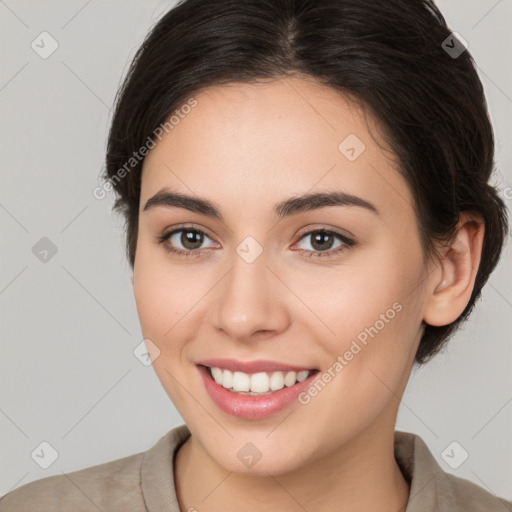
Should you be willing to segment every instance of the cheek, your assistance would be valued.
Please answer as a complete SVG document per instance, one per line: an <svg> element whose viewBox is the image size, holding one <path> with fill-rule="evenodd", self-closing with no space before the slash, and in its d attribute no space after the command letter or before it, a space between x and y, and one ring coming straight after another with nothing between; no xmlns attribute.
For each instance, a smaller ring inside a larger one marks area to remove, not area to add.
<svg viewBox="0 0 512 512"><path fill-rule="evenodd" d="M162 248L152 247L142 239L138 246L134 269L134 276L133 283L135 300L142 330L145 337L156 340L156 343L167 345L164 340L175 338L175 331L188 321L187 314L192 307L200 301L205 283L200 279L199 274L192 271L192 267L185 265L170 265Z"/></svg>
<svg viewBox="0 0 512 512"><path fill-rule="evenodd" d="M152 362L153 369L169 397L180 411L186 409L187 397L179 383L185 382L183 358L183 350L193 328L191 321L192 316L187 314L195 302L202 296L193 278L186 269L170 266L161 261L157 250L139 244L134 270L133 288L139 320L144 339L148 339L158 347L158 356Z"/></svg>
<svg viewBox="0 0 512 512"><path fill-rule="evenodd" d="M332 363L341 355L346 362L346 369L352 368L353 378L367 379L369 368L373 368L395 385L408 365L416 346L421 325L421 289L422 272L420 248L406 253L400 250L396 238L388 241L384 242L366 255L356 256L337 268L317 270L304 276L300 284L300 293L306 304L312 304L315 314L320 321L316 321L309 313L309 326L315 325L317 343L330 355Z"/></svg>
<svg viewBox="0 0 512 512"><path fill-rule="evenodd" d="M344 424L344 435L353 434L372 423L382 412L392 410L397 396L401 396L401 390L407 381L410 364L417 346L419 321L417 293L410 293L419 282L419 270L413 263L397 262L397 252L390 251L375 260L379 265L366 263L332 273L327 285L320 291L318 285L303 288L305 302L315 301L319 309L315 311L328 327L329 331L319 322L314 322L320 326L315 328L316 342L328 356L324 359L324 369L328 382L320 391L310 389L304 399L309 417L314 417L319 424L329 425L330 434L334 440L340 435L339 425Z"/></svg>

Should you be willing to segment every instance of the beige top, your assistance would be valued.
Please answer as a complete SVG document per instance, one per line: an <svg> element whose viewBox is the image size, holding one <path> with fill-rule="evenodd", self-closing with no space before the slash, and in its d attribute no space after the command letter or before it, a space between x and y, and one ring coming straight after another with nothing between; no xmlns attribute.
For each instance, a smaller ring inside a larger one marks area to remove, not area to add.
<svg viewBox="0 0 512 512"><path fill-rule="evenodd" d="M180 512L175 491L173 472L173 462L176 451L190 436L189 428L183 424L169 431L148 451L69 473L51 476L28 483L3 496L0 500L0 512L99 512ZM503 512L512 511L512 503L497 497L469 481L444 472L420 437L410 433L395 431L395 457L404 474L411 484L411 490L406 512Z"/></svg>

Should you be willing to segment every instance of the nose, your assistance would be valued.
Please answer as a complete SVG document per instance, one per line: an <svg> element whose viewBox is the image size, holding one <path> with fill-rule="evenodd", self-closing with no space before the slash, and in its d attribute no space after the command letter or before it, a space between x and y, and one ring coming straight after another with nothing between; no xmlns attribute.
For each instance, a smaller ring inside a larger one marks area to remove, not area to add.
<svg viewBox="0 0 512 512"><path fill-rule="evenodd" d="M276 277L276 270L269 268L269 263L264 252L254 261L249 263L236 253L232 257L232 267L219 284L217 292L212 298L211 315L214 328L231 338L241 342L272 337L286 330L290 323L290 314L286 302L291 294L281 280Z"/></svg>

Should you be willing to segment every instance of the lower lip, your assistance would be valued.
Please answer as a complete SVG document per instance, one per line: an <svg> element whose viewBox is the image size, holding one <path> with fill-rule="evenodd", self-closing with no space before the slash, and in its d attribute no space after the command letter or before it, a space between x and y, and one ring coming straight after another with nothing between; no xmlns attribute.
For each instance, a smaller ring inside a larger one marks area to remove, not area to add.
<svg viewBox="0 0 512 512"><path fill-rule="evenodd" d="M316 377L319 372L315 372L308 376L308 378L290 387L285 387L270 394L257 396L243 395L230 391L220 385L210 376L209 371L205 366L197 365L199 371L203 380L207 392L218 407L225 412L234 416L249 419L260 419L269 417L285 409L293 403L297 399L298 395L311 385L312 380Z"/></svg>

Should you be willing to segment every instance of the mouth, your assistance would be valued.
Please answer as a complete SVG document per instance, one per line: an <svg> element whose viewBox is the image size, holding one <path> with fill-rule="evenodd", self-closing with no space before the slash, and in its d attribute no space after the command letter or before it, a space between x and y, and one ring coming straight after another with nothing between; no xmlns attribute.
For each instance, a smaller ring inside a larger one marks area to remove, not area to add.
<svg viewBox="0 0 512 512"><path fill-rule="evenodd" d="M267 418L292 406L294 402L299 403L298 396L310 386L320 373L319 369L307 369L301 368L267 371L260 371L253 373L248 373L236 370L235 371L219 366L209 366L205 364L196 364L206 391L214 404L224 412L236 417L254 420ZM259 370L262 362L258 362Z"/></svg>
<svg viewBox="0 0 512 512"><path fill-rule="evenodd" d="M240 371L232 371L221 367L201 365L205 370L212 380L225 389L234 393L250 396L262 396L269 395L286 387L291 387L303 381L320 370L315 369L295 371L264 371L253 373L248 373Z"/></svg>

